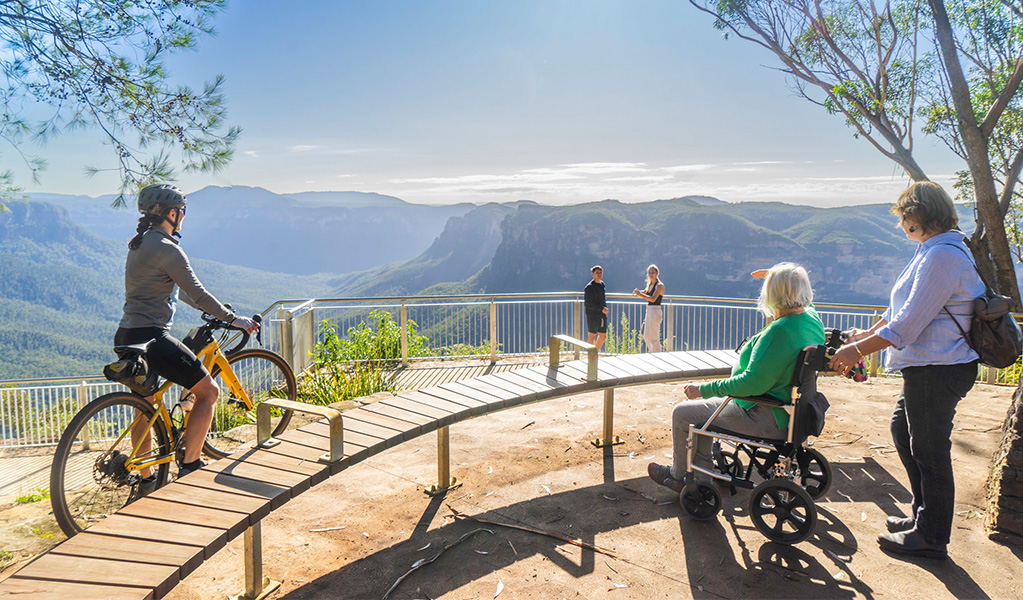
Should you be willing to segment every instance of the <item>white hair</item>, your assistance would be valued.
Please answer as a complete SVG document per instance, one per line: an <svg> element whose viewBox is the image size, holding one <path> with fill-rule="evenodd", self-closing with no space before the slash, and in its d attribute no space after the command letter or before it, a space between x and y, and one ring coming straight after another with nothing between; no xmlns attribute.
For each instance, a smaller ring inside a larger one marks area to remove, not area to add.
<svg viewBox="0 0 1023 600"><path fill-rule="evenodd" d="M807 272L802 266L794 263L784 262L771 267L765 278L758 301L758 309L769 318L775 316L775 311L780 310L806 307L813 302L813 292Z"/></svg>

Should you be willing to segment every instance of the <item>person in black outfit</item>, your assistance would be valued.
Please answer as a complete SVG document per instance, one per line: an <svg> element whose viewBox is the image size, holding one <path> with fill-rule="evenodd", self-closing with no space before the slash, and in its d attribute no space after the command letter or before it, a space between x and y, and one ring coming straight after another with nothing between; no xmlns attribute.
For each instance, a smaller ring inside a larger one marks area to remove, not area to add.
<svg viewBox="0 0 1023 600"><path fill-rule="evenodd" d="M591 268L593 279L586 286L584 290L584 304L586 315L588 334L588 342L595 345L598 353L607 336L608 309L606 302L605 286L602 282L602 268L599 264Z"/></svg>

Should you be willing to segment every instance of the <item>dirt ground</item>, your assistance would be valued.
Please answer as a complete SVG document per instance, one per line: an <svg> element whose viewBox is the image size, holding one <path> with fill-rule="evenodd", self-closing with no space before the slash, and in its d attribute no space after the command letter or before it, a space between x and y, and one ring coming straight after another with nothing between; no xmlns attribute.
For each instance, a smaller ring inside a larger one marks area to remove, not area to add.
<svg viewBox="0 0 1023 600"><path fill-rule="evenodd" d="M817 503L819 520L813 537L792 547L770 543L751 523L746 505L750 492L724 493L724 509L715 520L697 523L681 511L676 495L646 478L648 461L667 462L671 442L668 419L672 405L681 399L681 385L657 384L616 390L615 430L625 443L602 451L588 442L601 433L602 396L597 392L514 409L451 426L451 471L463 484L440 499L422 493L436 478L436 437L427 435L382 453L307 491L263 520L264 574L283 583L273 599L366 598L487 598L535 600L553 598L928 598L1023 599L1023 549L995 544L983 533L985 480L1012 389L979 384L959 406L954 437L957 509L948 561L895 559L879 551L875 539L888 515L905 515L911 499L902 467L891 445L887 424L899 382L881 380L858 384L832 376L820 382L831 403L826 430L814 443L835 469L831 491ZM181 583L168 597L177 600L220 599L243 589L243 546L240 536ZM0 572L0 579L12 574L26 557L55 542L43 505L0 508L0 544L18 563ZM460 514L536 530L529 531L453 517ZM539 531L579 540L601 550L573 545Z"/></svg>

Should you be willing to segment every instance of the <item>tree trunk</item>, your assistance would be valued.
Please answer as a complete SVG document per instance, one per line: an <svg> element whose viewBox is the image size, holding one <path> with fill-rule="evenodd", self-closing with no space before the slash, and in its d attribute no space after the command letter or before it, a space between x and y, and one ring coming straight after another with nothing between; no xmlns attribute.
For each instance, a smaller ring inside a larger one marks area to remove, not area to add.
<svg viewBox="0 0 1023 600"><path fill-rule="evenodd" d="M1019 288L1016 282L1015 273L988 153L990 140L981 130L976 117L968 84L961 67L945 5L942 0L930 0L934 19L936 35L944 61L958 120L958 126L973 180L977 212L984 230L982 237L993 263L996 278L992 283L1000 293L1011 296L1017 311L1021 309ZM995 457L988 483L988 506L986 527L991 538L998 541L1023 545L1023 413L1023 388L1018 386L1002 428L1003 438Z"/></svg>
<svg viewBox="0 0 1023 600"><path fill-rule="evenodd" d="M1002 427L1003 438L995 457L987 485L987 501L988 505L985 526L990 539L999 542L1023 547L1023 436L1020 431L1023 424L1023 386L1016 388L1011 405Z"/></svg>
<svg viewBox="0 0 1023 600"><path fill-rule="evenodd" d="M984 227L984 237L994 265L995 277L992 283L997 292L1012 297L1017 311L1022 308L1011 252L1009 247L989 156L989 141L978 124L968 83L962 70L944 2L940 0L931 0L936 36L944 62L958 121L958 128L967 154L966 158L973 180L977 213Z"/></svg>

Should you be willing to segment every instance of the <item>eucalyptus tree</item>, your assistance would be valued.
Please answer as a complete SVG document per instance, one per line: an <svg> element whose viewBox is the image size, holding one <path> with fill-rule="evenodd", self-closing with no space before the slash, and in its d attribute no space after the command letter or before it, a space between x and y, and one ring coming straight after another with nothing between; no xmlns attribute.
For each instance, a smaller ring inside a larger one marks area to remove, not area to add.
<svg viewBox="0 0 1023 600"><path fill-rule="evenodd" d="M955 184L960 196L974 202L977 224L971 242L981 270L994 277L997 289L1021 303L1009 241L1013 241L1018 258L1023 237L1017 225L1021 201L1019 181L1023 158L1023 97L1019 92L1023 74L1023 0L890 0L882 4L868 0L689 0L695 7L716 17L715 26L726 33L759 45L775 55L798 93L829 112L842 115L857 137L866 140L885 156L899 165L913 181L928 180L927 170L913 154L917 134L935 135L967 163Z"/></svg>
<svg viewBox="0 0 1023 600"><path fill-rule="evenodd" d="M971 245L979 266L995 279L998 291L1012 296L1020 309L1020 298L1009 241L1013 241L1018 259L1021 255L1019 180L1023 162L1023 0L888 0L882 4L868 0L689 0L696 7L715 16L717 28L770 50L780 61L798 93L834 114L842 114L855 133L901 167L913 181L927 180L926 170L913 155L916 132L936 136L967 163L955 185L961 197L974 201L977 224ZM1022 377L1002 427L1003 439L995 454L988 484L987 526L991 536L1017 542L1023 538L1023 520L1018 517L1023 499L1023 385Z"/></svg>
<svg viewBox="0 0 1023 600"><path fill-rule="evenodd" d="M170 54L195 47L201 37L212 34L212 18L225 6L223 0L0 0L0 67L3 77L0 87L0 137L37 178L46 161L27 150L30 143L49 140L63 132L81 129L96 129L112 150L109 170L118 170L121 193L114 204L124 203L123 196L154 180L172 179L175 174L174 162L182 165L185 171L214 172L224 167L231 158L239 129L225 125L225 108L221 91L222 77L217 76L197 90L172 83L165 61ZM0 173L0 202L18 189L11 170ZM91 174L104 169L92 164L86 167Z"/></svg>

